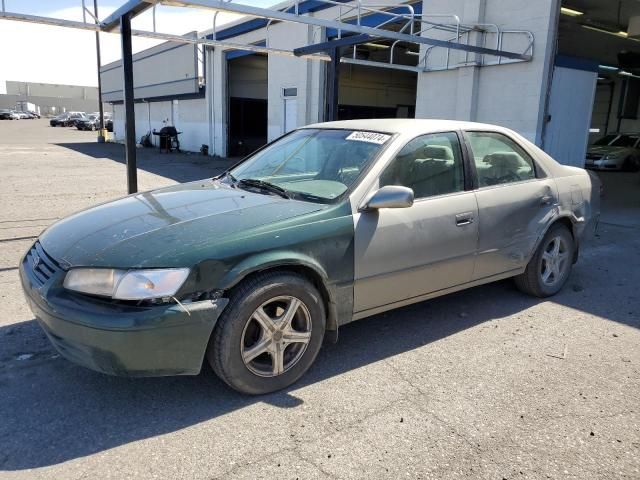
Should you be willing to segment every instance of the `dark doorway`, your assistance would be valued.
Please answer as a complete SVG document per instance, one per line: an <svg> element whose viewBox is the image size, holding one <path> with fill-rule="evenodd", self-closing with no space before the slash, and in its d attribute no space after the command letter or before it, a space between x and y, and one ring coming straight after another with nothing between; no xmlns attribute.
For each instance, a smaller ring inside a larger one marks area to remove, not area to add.
<svg viewBox="0 0 640 480"><path fill-rule="evenodd" d="M247 54L243 52L232 52L227 56L228 60L228 155L232 157L240 157L245 156L267 143L268 98L267 87L267 56L255 54Z"/></svg>
<svg viewBox="0 0 640 480"><path fill-rule="evenodd" d="M266 99L252 99L231 97L229 100L229 156L235 157L240 156L245 156L264 145L267 141L267 109L268 103Z"/></svg>

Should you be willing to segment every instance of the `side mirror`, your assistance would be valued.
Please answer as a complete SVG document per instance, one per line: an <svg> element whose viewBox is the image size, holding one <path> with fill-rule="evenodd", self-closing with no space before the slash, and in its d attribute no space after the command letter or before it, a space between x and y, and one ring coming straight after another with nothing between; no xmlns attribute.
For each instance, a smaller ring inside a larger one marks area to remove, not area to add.
<svg viewBox="0 0 640 480"><path fill-rule="evenodd" d="M414 201L414 194L413 190L407 187L394 185L389 185L383 187L376 191L368 198L360 209L361 211L374 210L385 208L407 208L412 206Z"/></svg>

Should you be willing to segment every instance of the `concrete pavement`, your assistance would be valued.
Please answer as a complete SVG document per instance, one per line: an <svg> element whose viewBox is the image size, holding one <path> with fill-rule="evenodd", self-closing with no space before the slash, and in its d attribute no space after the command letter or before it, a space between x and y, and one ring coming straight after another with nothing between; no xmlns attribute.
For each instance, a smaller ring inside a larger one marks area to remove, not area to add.
<svg viewBox="0 0 640 480"><path fill-rule="evenodd" d="M126 379L105 376L68 363L52 349L23 300L16 269L17 261L43 227L77 210L125 194L122 146L93 144L94 133L48 127L44 121L0 122L0 205L0 479L80 478L291 478L485 478L489 479L554 478L640 478L640 300L640 231L639 178L626 174L604 174L605 194L605 212L597 239L585 247L567 286L558 296L542 301L521 294L506 280L380 315L342 328L338 344L324 346L313 368L299 383L285 391L261 397L245 397L229 390L207 369L197 377ZM145 151L140 173L141 189L214 175L221 167L197 156L160 157ZM624 203L623 190L633 200Z"/></svg>

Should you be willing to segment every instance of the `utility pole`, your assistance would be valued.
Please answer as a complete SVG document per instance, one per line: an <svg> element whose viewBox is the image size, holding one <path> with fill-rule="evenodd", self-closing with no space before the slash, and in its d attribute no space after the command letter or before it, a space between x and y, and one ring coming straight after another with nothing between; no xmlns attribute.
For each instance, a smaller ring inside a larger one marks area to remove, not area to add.
<svg viewBox="0 0 640 480"><path fill-rule="evenodd" d="M98 143L102 143L106 140L103 134L104 124L104 117L102 97L101 78L100 74L101 60L101 54L100 43L99 30L96 30L95 34L96 44L97 69L98 79L98 87L99 117L100 133L98 137ZM97 0L94 0L94 13L96 25L100 24L99 23L98 16L98 9Z"/></svg>

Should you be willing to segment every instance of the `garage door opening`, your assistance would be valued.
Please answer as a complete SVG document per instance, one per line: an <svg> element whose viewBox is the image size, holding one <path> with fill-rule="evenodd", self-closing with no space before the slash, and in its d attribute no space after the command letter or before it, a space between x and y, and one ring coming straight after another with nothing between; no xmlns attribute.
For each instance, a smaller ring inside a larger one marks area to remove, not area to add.
<svg viewBox="0 0 640 480"><path fill-rule="evenodd" d="M575 0L570 5L563 2L558 31L558 52L553 75L545 136L545 149L562 162L596 171L603 182L605 194L603 201L619 214L630 209L640 210L640 198L637 194L637 172L640 168L640 19L640 3L629 0ZM624 218L609 218L613 223L624 223Z"/></svg>
<svg viewBox="0 0 640 480"><path fill-rule="evenodd" d="M267 111L268 101L267 72L267 56L258 54L246 54L242 52L230 52L227 57L228 65L228 155L234 157L245 156L267 143Z"/></svg>
<svg viewBox="0 0 640 480"><path fill-rule="evenodd" d="M343 62L340 67L338 103L338 120L377 118L415 118L415 112L417 81L417 72L377 67ZM377 41L358 45L355 50L355 55L352 47L343 52L343 57L346 61L357 60L383 62L388 62L391 53L392 41ZM394 62L406 65L416 65L418 57L410 49L400 44L394 47ZM412 48L417 51L417 46Z"/></svg>

